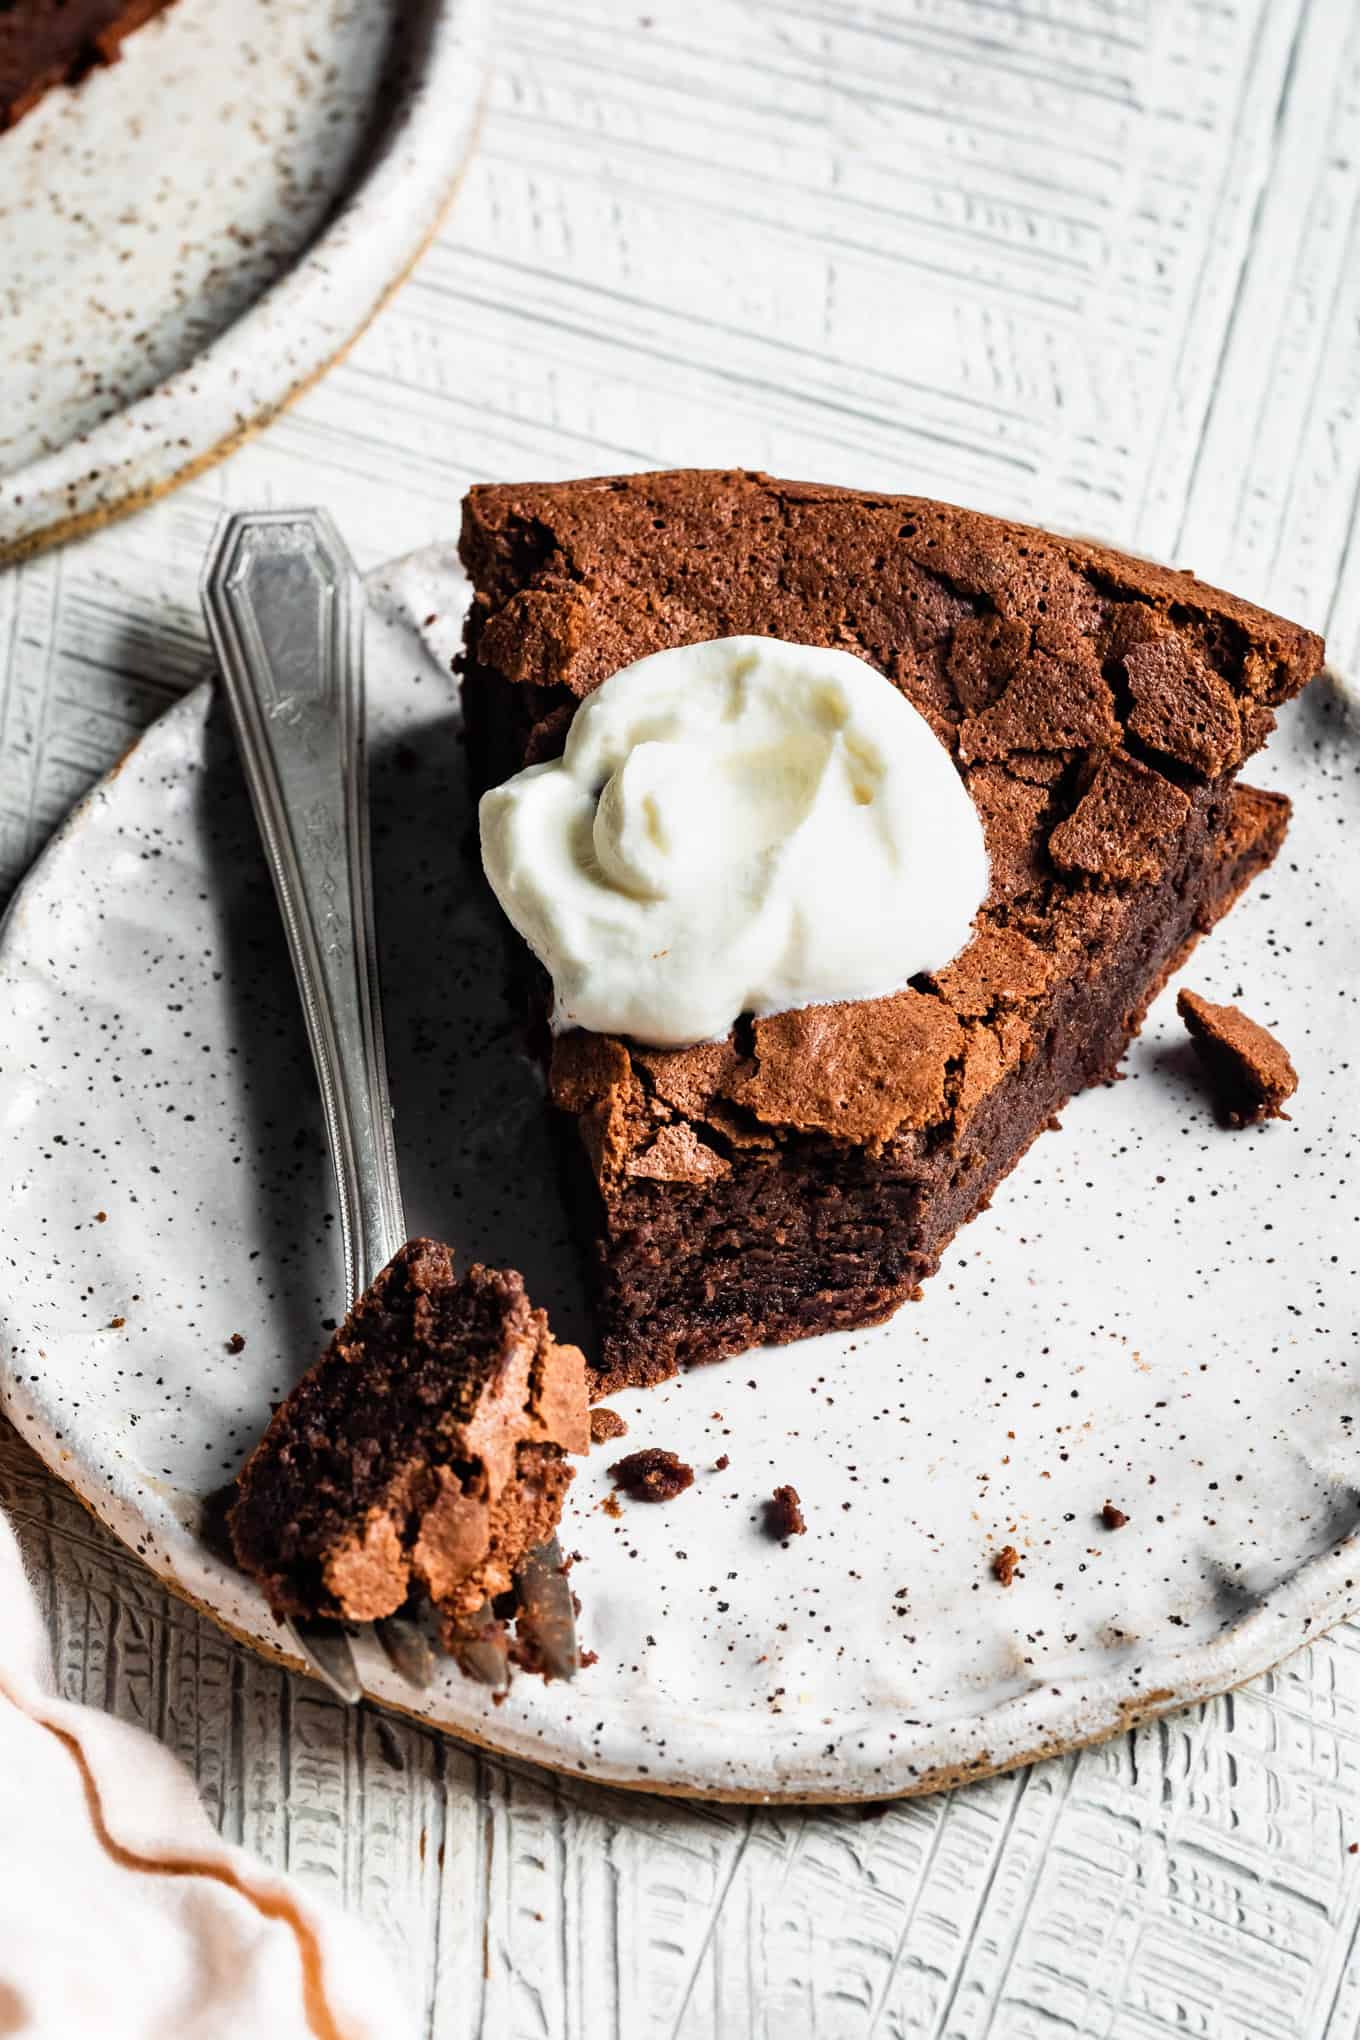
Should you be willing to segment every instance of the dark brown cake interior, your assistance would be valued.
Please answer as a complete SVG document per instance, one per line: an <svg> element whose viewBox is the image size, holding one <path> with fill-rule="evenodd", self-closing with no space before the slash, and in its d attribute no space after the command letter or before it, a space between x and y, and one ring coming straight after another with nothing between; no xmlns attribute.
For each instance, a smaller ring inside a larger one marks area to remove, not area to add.
<svg viewBox="0 0 1360 2040"><path fill-rule="evenodd" d="M357 1303L325 1354L284 1402L242 1474L229 1525L238 1562L262 1584L275 1613L374 1619L397 1610L413 1591L426 1593L454 1625L511 1586L514 1568L527 1550L553 1534L572 1473L563 1456L589 1445L583 1358L577 1349L554 1342L542 1312L531 1309L518 1273L473 1266L459 1279L447 1246L419 1239L405 1246Z"/></svg>
<svg viewBox="0 0 1360 2040"><path fill-rule="evenodd" d="M549 1082L564 1125L573 1200L597 1270L600 1388L661 1377L681 1362L881 1317L914 1292L947 1242L1073 1091L1110 1073L1165 976L1280 845L1288 804L1234 787L1235 772L1322 660L1315 636L1181 573L937 503L786 483L740 472L664 474L473 490L465 506L462 552L477 591L466 629L464 700L472 767L483 785L560 748L575 704L621 665L666 646L749 631L857 651L902 688L948 748L985 821L993 882L972 942L954 963L892 998L740 1021L725 1042L663 1052L580 1032L552 1044Z"/></svg>

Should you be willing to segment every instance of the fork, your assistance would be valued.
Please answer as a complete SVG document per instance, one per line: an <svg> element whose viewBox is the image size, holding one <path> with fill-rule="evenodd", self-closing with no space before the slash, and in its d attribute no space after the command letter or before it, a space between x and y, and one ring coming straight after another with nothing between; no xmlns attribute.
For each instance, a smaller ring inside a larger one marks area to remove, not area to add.
<svg viewBox="0 0 1360 2040"><path fill-rule="evenodd" d="M352 1303L406 1241L384 1054L370 859L364 701L364 590L338 529L323 510L309 510L223 514L204 569L200 597L226 693L249 791L283 919L320 1089L338 1196L346 1297ZM528 1555L515 1580L522 1612L552 1676L570 1678L579 1665L571 1598L556 1537ZM299 1618L286 1626L307 1664L340 1698L354 1704L362 1692L348 1633L340 1622ZM378 1641L399 1676L420 1691L433 1679L433 1655L420 1626L402 1615L373 1624ZM509 1682L505 1638L487 1603L456 1653L464 1673L499 1691Z"/></svg>

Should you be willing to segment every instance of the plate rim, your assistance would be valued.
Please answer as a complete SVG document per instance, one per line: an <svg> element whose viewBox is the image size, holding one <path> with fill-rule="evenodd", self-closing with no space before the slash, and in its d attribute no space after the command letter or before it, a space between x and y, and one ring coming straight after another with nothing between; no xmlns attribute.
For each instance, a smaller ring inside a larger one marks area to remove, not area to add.
<svg viewBox="0 0 1360 2040"><path fill-rule="evenodd" d="M892 1778L861 1775L843 1791L781 1769L777 1746L768 1748L750 1785L704 1780L680 1752L640 1776L594 1757L577 1759L542 1748L530 1723L518 1723L509 1710L483 1719L451 1718L411 1707L374 1646L360 1650L360 1671L365 1697L459 1741L572 1778L660 1796L749 1805L870 1804L949 1790L1087 1747L1235 1690L1360 1611L1360 1534L1360 1529L1299 1564L1216 1636L1180 1648L1151 1646L1133 1660L1058 1683L1042 1679L977 1711L932 1723L927 1734L900 1745ZM170 1590L262 1657L299 1673L308 1671L275 1627L249 1629L227 1591L207 1599L215 1584L235 1578L198 1532L177 1518L142 1516L115 1492L107 1472L85 1461L48 1425L30 1388L0 1349L0 1410L67 1489ZM8 978L14 933L96 809L108 800L121 771L143 747L160 747L205 713L216 683L209 678L187 691L158 716L68 814L17 888L0 923L0 983ZM418 624L400 595L405 573L425 559L448 558L447 541L374 568L365 578L373 608L418 633ZM166 1521L174 1521L189 1567L178 1571L166 1537ZM238 1602L263 1601L243 1580L236 1589ZM741 1748L737 1758L755 1773L754 1749Z"/></svg>
<svg viewBox="0 0 1360 2040"><path fill-rule="evenodd" d="M281 274L201 350L142 396L52 450L0 477L0 569L135 512L220 462L304 394L343 357L409 276L438 233L476 148L487 103L490 72L487 0L426 0L426 49L387 111L379 147L329 219ZM281 325L289 335L293 358L287 375L242 412L237 396L241 368L272 356Z"/></svg>

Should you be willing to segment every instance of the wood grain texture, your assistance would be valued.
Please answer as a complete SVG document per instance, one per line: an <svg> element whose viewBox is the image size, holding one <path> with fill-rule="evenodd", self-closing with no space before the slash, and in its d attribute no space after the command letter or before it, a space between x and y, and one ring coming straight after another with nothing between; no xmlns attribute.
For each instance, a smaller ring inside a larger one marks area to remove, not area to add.
<svg viewBox="0 0 1360 2040"><path fill-rule="evenodd" d="M757 463L785 473L927 491L1097 534L1175 559L1327 629L1337 663L1360 667L1360 12L1339 0L523 0L501 12L499 72L481 151L446 230L396 302L328 380L224 467L125 525L0 576L0 892L12 885L73 800L207 663L195 596L199 566L219 506L324 500L365 566L451 531L468 481L677 463ZM1360 1630L1344 1628L1246 1690L1088 1753L878 1815L768 1813L637 1799L509 1766L326 1695L236 1650L115 1547L10 1434L0 1438L0 1488L44 1597L62 1689L147 1725L189 1764L224 1831L368 1914L420 1989L437 2039L662 2040L1028 2040L1063 2035L1341 2040L1360 2017Z"/></svg>

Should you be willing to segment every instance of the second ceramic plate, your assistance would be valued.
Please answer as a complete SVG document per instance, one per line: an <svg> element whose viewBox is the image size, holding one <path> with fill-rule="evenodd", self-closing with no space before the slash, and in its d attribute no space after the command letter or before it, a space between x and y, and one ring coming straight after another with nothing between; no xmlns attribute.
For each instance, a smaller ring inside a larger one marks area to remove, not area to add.
<svg viewBox="0 0 1360 2040"><path fill-rule="evenodd" d="M521 1678L501 1707L447 1668L423 1705L429 1720L496 1748L627 1785L749 1798L875 1797L927 1789L1069 1746L1237 1683L1360 1605L1354 1364L1357 899L1343 848L1360 828L1356 751L1335 698L1321 686L1290 710L1253 777L1291 792L1297 811L1285 853L1182 975L1278 1026L1301 1071L1292 1121L1234 1135L1215 1125L1166 994L1128 1060L1128 1081L1078 1099L952 1247L922 1300L879 1329L741 1357L616 1401L634 1446L668 1446L696 1467L696 1484L668 1506L607 1509L609 1448L593 1452L574 1485L563 1529L593 1663L570 1688ZM221 706L203 689L173 709L72 819L20 893L0 946L3 1124L14 1177L7 1203L5 1406L48 1462L163 1577L262 1649L283 1641L258 1595L214 1554L203 1512L339 1313L341 1274L320 1116L277 917ZM445 552L404 564L376 581L370 659L377 881L394 1097L409 1221L478 1258L518 1265L563 1332L588 1337L533 1074L518 1058L502 991L500 934L477 870L449 666L467 593ZM762 1533L761 1501L784 1482L801 1492L809 1533L781 1547ZM375 1697L408 1702L377 1650L361 1645L362 1675ZM1023 1555L1014 1585L999 1586L988 1561L1007 1542ZM1098 1521L1107 1499L1130 1517L1115 1533Z"/></svg>
<svg viewBox="0 0 1360 2040"><path fill-rule="evenodd" d="M156 494L221 454L290 399L342 351L415 260L437 225L472 145L484 76L485 0L180 0L128 39L118 64L51 93L0 142L0 228L5 400L0 417L0 562L95 524Z"/></svg>

